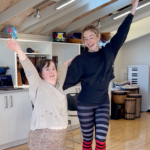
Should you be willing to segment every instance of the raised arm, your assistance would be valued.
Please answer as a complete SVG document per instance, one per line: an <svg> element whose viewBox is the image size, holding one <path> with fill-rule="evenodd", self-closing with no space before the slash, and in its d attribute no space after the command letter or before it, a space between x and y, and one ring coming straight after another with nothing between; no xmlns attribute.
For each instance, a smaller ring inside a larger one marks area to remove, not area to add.
<svg viewBox="0 0 150 150"><path fill-rule="evenodd" d="M79 56L77 56L72 62L70 66L69 65L67 73L63 88L64 90L75 85L80 82L81 77L83 73L82 67L80 61Z"/></svg>
<svg viewBox="0 0 150 150"><path fill-rule="evenodd" d="M136 9L138 6L139 0L133 0L132 3L132 8L130 13L125 19L118 29L117 32L112 38L110 42L110 44L109 42L106 46L107 48L108 46L112 53L113 52L114 54L114 58L115 58L119 50L125 41L127 37L130 27L130 26L132 22L133 16L135 13Z"/></svg>
<svg viewBox="0 0 150 150"><path fill-rule="evenodd" d="M75 58L72 58L66 61L59 67L57 73L58 71L58 78L57 79L61 85L62 87L64 84L64 83L66 76L68 68L73 60Z"/></svg>
<svg viewBox="0 0 150 150"><path fill-rule="evenodd" d="M132 5L131 14L134 15L138 6L139 2L139 0L132 0Z"/></svg>
<svg viewBox="0 0 150 150"><path fill-rule="evenodd" d="M34 66L24 53L18 44L16 40L15 40L9 39L11 40L6 40L6 42L7 48L17 53L20 61L23 67L27 78L29 82L29 85L33 85L36 89L36 85L38 85L39 77L39 75L35 67Z"/></svg>

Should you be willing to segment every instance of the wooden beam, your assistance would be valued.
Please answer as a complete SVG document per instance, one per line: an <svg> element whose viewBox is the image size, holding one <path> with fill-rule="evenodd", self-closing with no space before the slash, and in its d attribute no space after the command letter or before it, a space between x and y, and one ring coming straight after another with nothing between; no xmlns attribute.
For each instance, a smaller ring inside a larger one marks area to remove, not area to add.
<svg viewBox="0 0 150 150"><path fill-rule="evenodd" d="M115 20L112 19L113 16L110 16L101 20L102 26L100 29L101 32L112 32L118 29L119 25L122 23L125 18L125 16L120 18L121 19ZM149 9L150 11L150 6L148 6L143 9L137 10L134 16L133 21L134 22L136 22L143 19L144 18L146 18L150 16L150 12ZM150 23L150 19L148 23L147 21L148 25ZM137 34L135 31L135 35ZM143 30L142 28L141 32ZM148 22L148 19L147 20Z"/></svg>
<svg viewBox="0 0 150 150"><path fill-rule="evenodd" d="M131 4L131 0L119 0L99 10L97 10L97 11L90 14L89 15L82 18L74 22L67 26L67 27L64 32L71 32L77 29L98 19L99 18L100 18L107 15L108 14L113 12L130 4Z"/></svg>
<svg viewBox="0 0 150 150"><path fill-rule="evenodd" d="M35 14L32 15L25 20L20 26L18 30L19 32L22 31L27 28L39 22L40 22L45 19L53 15L55 15L53 14L60 12L58 13L63 14L64 11L67 11L63 9L59 10L54 9L56 8L58 4L56 3L53 4L40 11L40 15L43 16L39 19L34 19L34 16ZM57 2L61 0L52 0ZM79 0L76 0L77 3Z"/></svg>
<svg viewBox="0 0 150 150"><path fill-rule="evenodd" d="M20 2L14 5L5 11L0 14L0 24L1 24L17 15L18 14L28 9L29 8L33 7L34 6L38 3L42 1L43 0L21 0Z"/></svg>
<svg viewBox="0 0 150 150"><path fill-rule="evenodd" d="M78 0L76 4L75 2L74 5L71 5L66 8L65 6L65 8L60 10L61 11L52 10L57 13L51 15L51 13L46 13L49 14L49 17L46 18L42 20L40 18L39 22L36 22L38 23L32 25L27 28L26 29L24 32L25 33L30 33L35 30L46 24L47 24L59 18L64 16L77 9L87 4L87 2L88 4L90 0ZM33 16L32 19L33 21ZM50 12L50 9L49 10Z"/></svg>
<svg viewBox="0 0 150 150"><path fill-rule="evenodd" d="M45 32L49 31L54 28L57 26L55 25L59 26L64 23L81 15L98 7L99 6L100 6L110 1L111 0L102 0L104 1L97 0L93 0L91 1L86 5L82 7L77 9L78 10L73 11L65 16L60 18L59 19L48 24L41 32L41 34L45 33Z"/></svg>

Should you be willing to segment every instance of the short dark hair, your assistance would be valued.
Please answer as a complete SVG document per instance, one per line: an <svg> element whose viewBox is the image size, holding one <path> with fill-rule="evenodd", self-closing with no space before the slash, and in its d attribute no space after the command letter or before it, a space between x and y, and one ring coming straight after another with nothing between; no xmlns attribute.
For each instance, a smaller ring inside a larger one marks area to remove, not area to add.
<svg viewBox="0 0 150 150"><path fill-rule="evenodd" d="M49 67L51 62L53 62L55 66L55 67L57 71L57 67L55 63L52 59L44 59L40 61L39 62L36 68L37 68L38 73L42 73L42 68L43 70L44 66Z"/></svg>

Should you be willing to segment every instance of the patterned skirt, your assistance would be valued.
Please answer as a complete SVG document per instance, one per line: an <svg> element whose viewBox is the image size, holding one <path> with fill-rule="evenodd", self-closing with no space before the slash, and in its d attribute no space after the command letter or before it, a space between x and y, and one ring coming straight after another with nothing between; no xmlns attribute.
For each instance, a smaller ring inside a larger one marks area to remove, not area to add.
<svg viewBox="0 0 150 150"><path fill-rule="evenodd" d="M28 138L28 145L30 150L65 150L66 148L65 138L67 130L67 129L58 130L50 129L38 129L33 131L31 130L30 130Z"/></svg>

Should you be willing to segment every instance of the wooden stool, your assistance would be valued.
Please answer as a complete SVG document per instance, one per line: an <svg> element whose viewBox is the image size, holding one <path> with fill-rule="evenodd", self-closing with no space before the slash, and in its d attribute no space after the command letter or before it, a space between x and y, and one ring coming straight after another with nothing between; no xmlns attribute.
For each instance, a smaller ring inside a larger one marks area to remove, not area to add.
<svg viewBox="0 0 150 150"><path fill-rule="evenodd" d="M112 91L112 99L113 103L118 104L120 104L121 108L121 118L124 118L124 99L127 98L127 91L122 91L116 90L118 91L114 90L116 91Z"/></svg>
<svg viewBox="0 0 150 150"><path fill-rule="evenodd" d="M127 98L127 92L125 91L121 91L117 90L119 91L112 91L112 99L114 103L123 104L124 104L124 99Z"/></svg>
<svg viewBox="0 0 150 150"><path fill-rule="evenodd" d="M125 98L125 119L128 120L134 120L135 119L136 107L136 99L134 98Z"/></svg>
<svg viewBox="0 0 150 150"><path fill-rule="evenodd" d="M129 94L128 97L133 98L137 99L136 100L136 118L140 118L141 116L141 103L142 95L140 94Z"/></svg>

